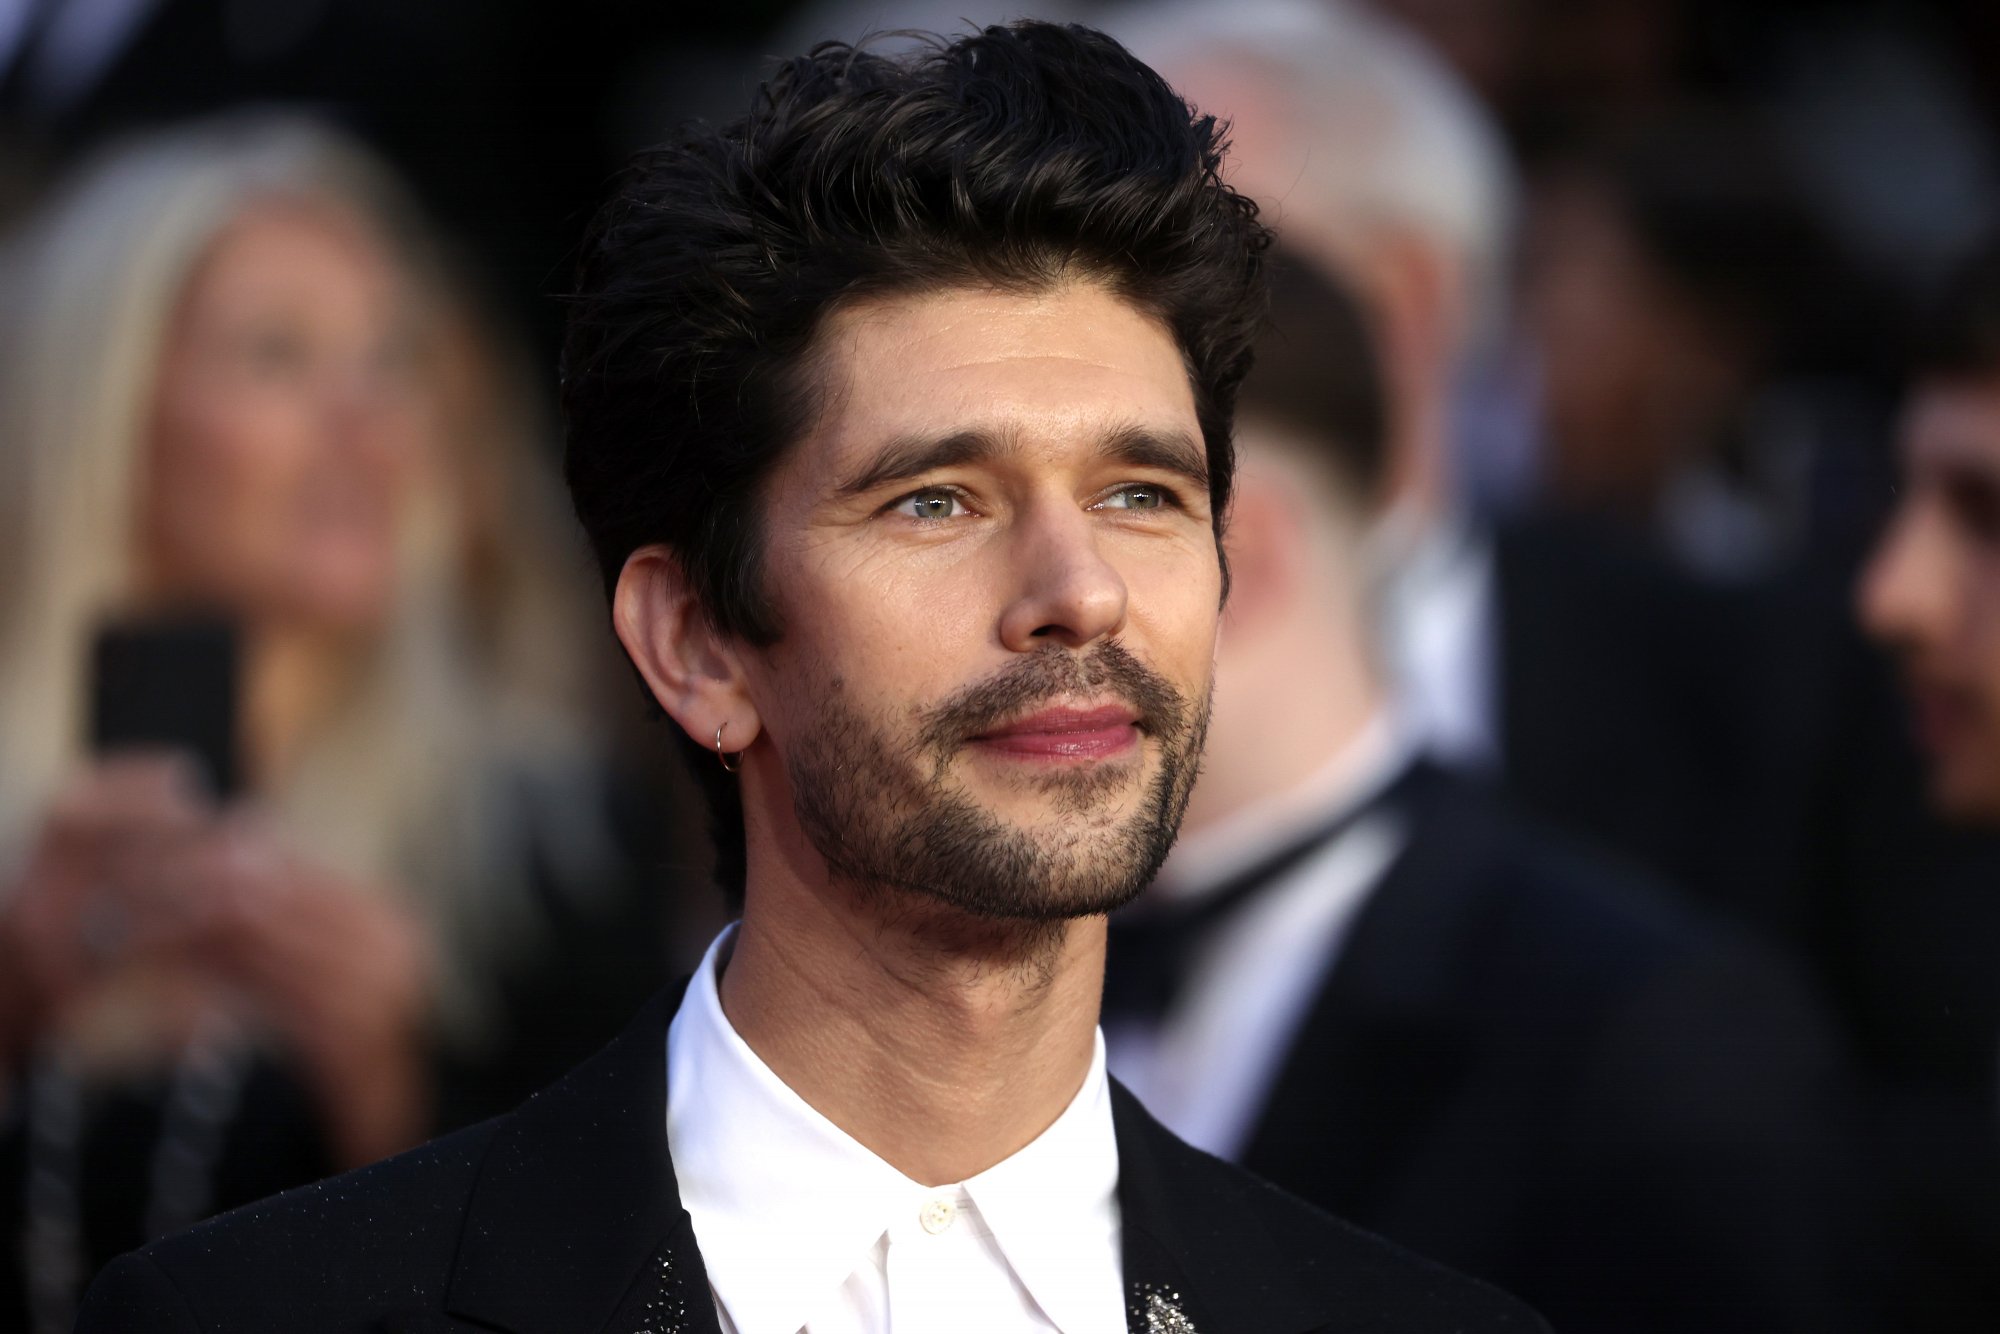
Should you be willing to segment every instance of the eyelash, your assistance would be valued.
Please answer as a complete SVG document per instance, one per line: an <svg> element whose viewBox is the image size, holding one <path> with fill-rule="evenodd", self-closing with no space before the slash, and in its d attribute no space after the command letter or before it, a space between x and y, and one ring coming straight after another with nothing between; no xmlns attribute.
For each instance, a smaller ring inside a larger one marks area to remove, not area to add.
<svg viewBox="0 0 2000 1334"><path fill-rule="evenodd" d="M956 504L969 510L966 493L956 486L938 485L923 488L904 494L884 507L884 513L899 512L919 523L937 523L961 516L955 514L927 517L903 511L903 507L922 498L933 497L949 498ZM1150 493L1158 497L1159 503L1151 508L1159 510L1184 508L1182 499L1173 488L1157 484L1132 482L1112 488L1091 508L1104 508L1112 497L1138 492ZM1129 505L1122 507L1130 513L1135 507ZM1137 512L1146 512L1145 507L1137 507Z"/></svg>

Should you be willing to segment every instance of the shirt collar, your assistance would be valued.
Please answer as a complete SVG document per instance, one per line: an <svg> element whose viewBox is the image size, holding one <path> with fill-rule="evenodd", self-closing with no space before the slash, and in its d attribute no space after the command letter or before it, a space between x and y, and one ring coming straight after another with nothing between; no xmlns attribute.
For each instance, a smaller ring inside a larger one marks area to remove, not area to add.
<svg viewBox="0 0 2000 1334"><path fill-rule="evenodd" d="M1105 1045L1101 1030L1095 1036L1092 1062L1078 1093L1050 1127L1022 1150L963 1183L1015 1273L1058 1330L1090 1330L1108 1327L1103 1305L1108 1294L1115 1309L1122 1291L1121 1275L1105 1269L1119 1254L1120 1215L1118 1202L1119 1160L1106 1067ZM1114 1308L1109 1327L1123 1328Z"/></svg>
<svg viewBox="0 0 2000 1334"><path fill-rule="evenodd" d="M714 1288L739 1330L800 1329L860 1265L889 1226L944 1192L910 1179L841 1130L782 1081L733 1029L720 1004L716 966L733 936L732 925L710 945L667 1032L667 1139L683 1202ZM1018 1278L1059 1328L1093 1328L1102 1323L1083 1314L1120 1290L1097 1263L1079 1268L1077 1257L1116 1256L1118 1160L1102 1034L1097 1034L1090 1068L1074 1098L1047 1130L1009 1158L962 1183Z"/></svg>

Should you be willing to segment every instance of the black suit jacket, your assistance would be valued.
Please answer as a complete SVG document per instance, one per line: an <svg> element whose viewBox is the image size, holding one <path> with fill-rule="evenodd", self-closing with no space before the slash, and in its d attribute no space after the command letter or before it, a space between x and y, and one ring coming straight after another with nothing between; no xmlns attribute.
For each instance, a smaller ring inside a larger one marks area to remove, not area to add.
<svg viewBox="0 0 2000 1334"><path fill-rule="evenodd" d="M124 1331L438 1331L473 1328L527 1334L576 1334L580 1331L716 1331L718 1323L689 1216L680 1204L665 1140L664 1031L679 999L677 990L657 997L609 1047L515 1111L394 1159L251 1206L117 1260L93 1284L78 1328L84 1334ZM1201 1334L1274 1334L1318 1329L1354 1334L1477 1334L1544 1329L1537 1317L1508 1297L1401 1251L1176 1140L1114 1085L1125 1272L1135 1332L1154 1329L1144 1314L1154 1295L1178 1308Z"/></svg>
<svg viewBox="0 0 2000 1334"><path fill-rule="evenodd" d="M1494 538L1500 723L1508 787L1529 806L1647 863L1709 905L1787 937L1809 964L1869 1078L1872 1128L1855 1170L1873 1173L1891 1240L1868 1264L1883 1284L1889 1324L1935 1331L2000 1329L2000 1115L1994 1073L2000 1014L2000 840L1989 831L1947 830L1929 812L1904 700L1883 655L1862 642L1853 621L1851 573L1836 567L1745 586L1708 585L1588 523L1545 518L1504 526Z"/></svg>
<svg viewBox="0 0 2000 1334"><path fill-rule="evenodd" d="M1251 1169L1382 1234L1517 1292L1567 1334L1827 1330L1842 1328L1841 1293L1834 1291L1854 1217L1847 1084L1839 1044L1792 968L1746 934L1716 926L1531 824L1467 782L1432 771L1409 784L1409 843L1372 892L1293 1042L1241 1160Z"/></svg>
<svg viewBox="0 0 2000 1334"><path fill-rule="evenodd" d="M1493 536L1497 657L1497 723L1507 786L1526 806L1633 858L1712 906L1765 925L1792 931L1808 911L1821 842L1842 834L1827 818L1847 723L1840 713L1846 679L1833 646L1839 623L1772 587L1722 585L1697 579L1623 535L1584 520L1543 516L1505 524Z"/></svg>

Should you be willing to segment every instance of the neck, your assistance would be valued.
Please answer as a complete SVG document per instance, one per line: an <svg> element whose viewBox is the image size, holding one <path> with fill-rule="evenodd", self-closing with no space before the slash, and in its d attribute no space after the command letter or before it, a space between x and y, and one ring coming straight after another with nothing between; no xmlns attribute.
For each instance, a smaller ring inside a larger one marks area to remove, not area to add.
<svg viewBox="0 0 2000 1334"><path fill-rule="evenodd" d="M1092 1061L1103 971L1104 923L1100 916L1029 929L972 920L947 909L883 900L898 891L860 891L827 881L809 882L753 856L746 910L719 985L723 1008L734 1029L782 1081L852 1137L907 1176L928 1186L954 1183L978 1174L1026 1146L1056 1120L1080 1088Z"/></svg>
<svg viewBox="0 0 2000 1334"><path fill-rule="evenodd" d="M353 647L319 635L284 629L263 629L246 636L244 647L243 739L253 786L265 791L282 785L294 770L314 731L337 703L352 674Z"/></svg>

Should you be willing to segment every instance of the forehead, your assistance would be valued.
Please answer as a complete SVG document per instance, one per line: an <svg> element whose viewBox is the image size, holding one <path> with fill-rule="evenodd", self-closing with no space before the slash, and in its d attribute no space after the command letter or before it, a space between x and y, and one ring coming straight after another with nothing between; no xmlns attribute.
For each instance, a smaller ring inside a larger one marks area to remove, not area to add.
<svg viewBox="0 0 2000 1334"><path fill-rule="evenodd" d="M1161 322L1097 285L1078 282L1032 293L956 289L869 300L836 312L818 340L826 405L806 444L816 466L836 467L892 437L955 431L989 432L1053 451L1096 441L1107 428L1133 426L1198 435L1192 387L1177 345Z"/></svg>
<svg viewBox="0 0 2000 1334"><path fill-rule="evenodd" d="M251 202L217 234L190 277L183 307L196 314L258 306L283 305L311 313L384 302L391 297L395 279L390 262L363 222L332 202L276 196Z"/></svg>

